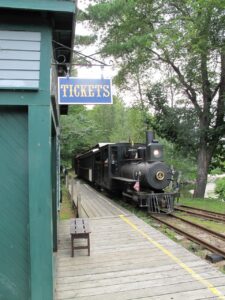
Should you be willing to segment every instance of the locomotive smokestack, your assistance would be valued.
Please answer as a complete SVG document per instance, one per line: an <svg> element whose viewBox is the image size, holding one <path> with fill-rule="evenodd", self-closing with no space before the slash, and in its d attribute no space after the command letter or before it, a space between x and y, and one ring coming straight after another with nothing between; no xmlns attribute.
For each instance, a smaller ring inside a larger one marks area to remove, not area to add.
<svg viewBox="0 0 225 300"><path fill-rule="evenodd" d="M146 146L150 144L151 144L154 139L154 133L151 131L147 131L146 134Z"/></svg>

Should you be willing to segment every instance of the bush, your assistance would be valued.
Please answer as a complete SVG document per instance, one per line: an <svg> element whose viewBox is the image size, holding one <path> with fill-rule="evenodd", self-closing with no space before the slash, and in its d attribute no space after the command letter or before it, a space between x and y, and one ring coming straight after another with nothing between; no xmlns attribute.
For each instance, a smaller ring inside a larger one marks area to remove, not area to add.
<svg viewBox="0 0 225 300"><path fill-rule="evenodd" d="M210 171L210 174L213 175L219 175L224 173L221 168L218 167Z"/></svg>
<svg viewBox="0 0 225 300"><path fill-rule="evenodd" d="M216 182L216 190L215 188L216 194L217 192L220 196L221 197L225 200L225 178L220 178L222 179L218 179Z"/></svg>
<svg viewBox="0 0 225 300"><path fill-rule="evenodd" d="M173 167L177 172L181 172L182 176L182 177L181 181L187 183L185 182L190 182L195 181L196 177L196 172L197 172L196 168L196 164L193 159L192 159L186 155L186 156L182 155L176 148L173 144L164 139L159 139L160 143L164 145L164 159L166 163L170 166L174 166Z"/></svg>

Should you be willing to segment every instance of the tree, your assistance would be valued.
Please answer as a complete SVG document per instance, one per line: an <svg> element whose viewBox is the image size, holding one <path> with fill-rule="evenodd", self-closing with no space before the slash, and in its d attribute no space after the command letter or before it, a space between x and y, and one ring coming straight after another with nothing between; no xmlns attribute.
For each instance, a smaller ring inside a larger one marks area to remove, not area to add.
<svg viewBox="0 0 225 300"><path fill-rule="evenodd" d="M101 142L116 142L127 141L131 139L135 142L144 142L145 138L143 116L142 110L138 107L126 107L121 99L114 97L114 101L113 105L96 105L93 109L89 110L84 106L80 105L77 105L70 107L68 116L61 117L61 156L64 164L70 165L73 157L74 156L85 151Z"/></svg>
<svg viewBox="0 0 225 300"><path fill-rule="evenodd" d="M198 117L195 110L192 106L185 105L181 105L171 106L168 104L167 97L162 84L156 84L148 91L147 95L150 104L155 110L155 114L154 118L150 119L150 123L152 127L157 133L161 137L166 139L171 142L175 145L177 150L182 154L190 158L196 157L198 140L199 140L198 121Z"/></svg>
<svg viewBox="0 0 225 300"><path fill-rule="evenodd" d="M63 163L67 165L71 165L73 156L86 150L91 146L93 136L95 132L95 123L89 119L87 109L81 105L78 105L70 107L68 116L61 116L61 140L60 138L61 145L61 155Z"/></svg>
<svg viewBox="0 0 225 300"><path fill-rule="evenodd" d="M109 142L110 137L112 130L114 126L114 105L96 105L93 109L89 111L89 118L96 124L95 129L96 127L96 139L97 137L96 143L101 142ZM115 97L114 100L115 102Z"/></svg>
<svg viewBox="0 0 225 300"><path fill-rule="evenodd" d="M225 2L218 0L153 0L149 1L143 0L110 0L101 2L89 8L87 16L96 30L101 30L101 37L99 45L102 55L114 57L122 68L126 68L131 60L135 64L149 69L166 68L173 72L177 93L182 93L191 104L198 119L198 128L199 136L197 144L198 154L197 162L198 166L196 185L194 196L203 198L207 181L208 169L217 145L224 134L225 130L224 118L225 102Z"/></svg>

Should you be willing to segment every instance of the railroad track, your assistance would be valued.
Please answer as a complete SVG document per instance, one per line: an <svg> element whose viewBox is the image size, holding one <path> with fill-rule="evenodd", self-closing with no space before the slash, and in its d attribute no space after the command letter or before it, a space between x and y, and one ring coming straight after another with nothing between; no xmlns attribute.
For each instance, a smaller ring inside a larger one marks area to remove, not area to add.
<svg viewBox="0 0 225 300"><path fill-rule="evenodd" d="M176 216L172 214L172 215L157 216L151 214L152 218L167 226L171 228L181 235L186 237L196 243L211 251L224 257L225 259L225 235L216 232L206 228L197 224ZM193 233L194 230L194 235Z"/></svg>
<svg viewBox="0 0 225 300"><path fill-rule="evenodd" d="M224 222L225 224L225 214L212 212L207 210L201 209L196 208L183 205L178 205L180 206L175 206L174 210L184 212L193 215L202 217L208 219L216 221Z"/></svg>

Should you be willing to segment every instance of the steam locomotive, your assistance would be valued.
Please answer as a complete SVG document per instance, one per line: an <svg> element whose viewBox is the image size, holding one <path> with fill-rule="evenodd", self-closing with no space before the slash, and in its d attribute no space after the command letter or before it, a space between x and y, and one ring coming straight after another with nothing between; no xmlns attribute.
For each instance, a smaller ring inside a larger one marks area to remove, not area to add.
<svg viewBox="0 0 225 300"><path fill-rule="evenodd" d="M80 177L95 185L110 191L122 193L123 196L131 199L136 202L139 207L147 207L149 213L169 213L173 211L174 201L176 194L172 192L165 192L164 190L170 183L172 179L172 171L163 161L163 146L155 140L151 131L146 133L146 144L132 143L100 143L85 153L75 157L74 165L76 174Z"/></svg>

